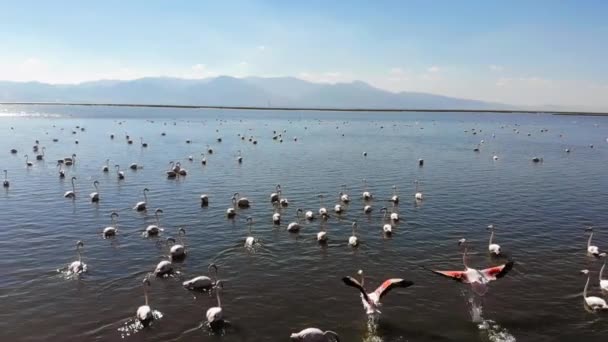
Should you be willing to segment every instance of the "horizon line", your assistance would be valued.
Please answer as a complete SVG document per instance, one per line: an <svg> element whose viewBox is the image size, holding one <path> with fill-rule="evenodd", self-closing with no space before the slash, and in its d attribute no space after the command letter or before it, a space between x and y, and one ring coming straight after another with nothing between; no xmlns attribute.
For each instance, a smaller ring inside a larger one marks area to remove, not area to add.
<svg viewBox="0 0 608 342"><path fill-rule="evenodd" d="M608 112L594 111L562 111L548 110L488 109L444 108L368 108L326 107L277 107L245 106L198 105L153 104L139 103L96 103L74 102L0 102L0 105L24 105L39 106L37 105L62 106L119 107L165 108L184 109L208 109L231 110L244 110L259 111L263 110L278 111L322 111L345 112L449 112L464 113L462 112L479 113L506 113L539 114L571 115L608 116Z"/></svg>

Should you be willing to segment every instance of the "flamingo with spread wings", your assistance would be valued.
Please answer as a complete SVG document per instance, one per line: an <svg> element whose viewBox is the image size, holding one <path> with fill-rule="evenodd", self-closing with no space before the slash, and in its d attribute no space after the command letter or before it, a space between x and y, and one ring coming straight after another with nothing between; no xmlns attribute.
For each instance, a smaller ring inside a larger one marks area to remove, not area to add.
<svg viewBox="0 0 608 342"><path fill-rule="evenodd" d="M505 264L480 270L468 267L466 260L467 249L465 245L463 256L463 262L465 269L462 271L446 271L430 270L433 272L440 275L451 278L455 280L466 284L470 284L474 292L481 296L483 296L488 290L487 285L490 281L494 281L503 277L513 268L514 261L510 261ZM460 239L459 245L466 243L466 239Z"/></svg>
<svg viewBox="0 0 608 342"><path fill-rule="evenodd" d="M391 290L398 287L405 288L413 285L413 282L398 278L393 278L385 280L374 292L367 293L364 287L364 280L363 271L359 269L358 273L361 277L361 283L352 277L347 276L342 278L343 282L347 285L358 289L361 293L361 297L364 308L369 315L382 313L377 309L381 306L380 300Z"/></svg>

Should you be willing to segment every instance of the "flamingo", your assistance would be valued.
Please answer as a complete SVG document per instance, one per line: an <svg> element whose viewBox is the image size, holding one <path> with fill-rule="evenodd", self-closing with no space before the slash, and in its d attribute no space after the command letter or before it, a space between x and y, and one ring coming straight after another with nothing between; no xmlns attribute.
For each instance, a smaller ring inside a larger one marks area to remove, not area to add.
<svg viewBox="0 0 608 342"><path fill-rule="evenodd" d="M72 191L67 191L64 195L65 198L70 198L75 199L76 195L75 192L75 183L76 177L72 177L71 179L72 187Z"/></svg>
<svg viewBox="0 0 608 342"><path fill-rule="evenodd" d="M133 170L137 170L138 168L138 164L136 163L131 163L129 166L129 168Z"/></svg>
<svg viewBox="0 0 608 342"><path fill-rule="evenodd" d="M322 218L327 218L328 216L327 208L323 207L323 197L325 197L321 194L318 195L318 196L320 200L320 208L318 212L319 214Z"/></svg>
<svg viewBox="0 0 608 342"><path fill-rule="evenodd" d="M167 242L171 244L170 251L170 255L172 259L177 259L184 258L186 254L185 249L185 245L183 241L183 236L185 236L186 232L184 228L179 228L178 231L178 235L179 243L176 243L176 242L175 238L171 238L171 237L167 239Z"/></svg>
<svg viewBox="0 0 608 342"><path fill-rule="evenodd" d="M392 202L395 204L398 204L399 202L399 197L397 193L397 186L395 185L393 185L393 194L390 200Z"/></svg>
<svg viewBox="0 0 608 342"><path fill-rule="evenodd" d="M91 202L99 202L99 192L98 187L99 183L96 179L93 183L93 185L96 191L90 194Z"/></svg>
<svg viewBox="0 0 608 342"><path fill-rule="evenodd" d="M3 187L8 188L10 185L10 183L7 177L8 170L5 169L4 171L3 169L4 175Z"/></svg>
<svg viewBox="0 0 608 342"><path fill-rule="evenodd" d="M604 259L604 261L603 265L600 270L599 276L600 288L604 291L608 291L608 279L603 279L603 272L606 266L606 259Z"/></svg>
<svg viewBox="0 0 608 342"><path fill-rule="evenodd" d="M590 279L589 271L585 269L580 272L587 275L587 280L584 288L583 295L585 305L589 308L594 311L600 310L604 310L608 309L608 305L604 299L596 296L587 296L587 291Z"/></svg>
<svg viewBox="0 0 608 342"><path fill-rule="evenodd" d="M115 165L116 170L117 168L117 175L119 180L123 180L125 177L124 172L120 170L120 166L117 164L118 165Z"/></svg>
<svg viewBox="0 0 608 342"><path fill-rule="evenodd" d="M118 226L117 222L115 218L119 218L119 214L115 212L112 212L110 216L111 220L111 226L104 228L103 233L103 238L107 238L115 236L118 230Z"/></svg>
<svg viewBox="0 0 608 342"><path fill-rule="evenodd" d="M33 166L33 163L29 161L29 158L27 154L24 156L26 159L26 167L30 167Z"/></svg>
<svg viewBox="0 0 608 342"><path fill-rule="evenodd" d="M109 172L109 165L110 159L106 159L106 166L105 164L102 168L102 172Z"/></svg>
<svg viewBox="0 0 608 342"><path fill-rule="evenodd" d="M299 213L303 210L298 208L296 211L296 221L290 223L287 228L287 231L292 232L298 232L300 229L301 228L299 222Z"/></svg>
<svg viewBox="0 0 608 342"><path fill-rule="evenodd" d="M271 203L273 203L273 204L279 201L280 199L281 188L280 184L277 184L275 188L276 190L276 192L271 193L270 198Z"/></svg>
<svg viewBox="0 0 608 342"><path fill-rule="evenodd" d="M364 278L363 271L359 269L358 273L362 280L359 282L352 277L348 276L342 278L342 281L347 285L358 289L361 293L361 297L364 309L368 315L380 314L379 308L381 305L380 300L391 290L398 287L405 288L413 285L413 282L398 278L393 278L385 280L374 292L366 293L364 286Z"/></svg>
<svg viewBox="0 0 608 342"><path fill-rule="evenodd" d="M314 220L314 215L313 211L309 210L305 212L305 218L308 220Z"/></svg>
<svg viewBox="0 0 608 342"><path fill-rule="evenodd" d="M43 147L42 146L41 152L42 150L42 153L36 156L36 159L40 161L44 159L45 153L45 149L47 148Z"/></svg>
<svg viewBox="0 0 608 342"><path fill-rule="evenodd" d="M209 289L214 286L217 280L218 267L213 263L208 266L208 270L209 276L198 276L189 280L183 282L182 285L186 288L192 290L204 290ZM214 271L214 275L215 281L211 279L212 273L212 268Z"/></svg>
<svg viewBox="0 0 608 342"><path fill-rule="evenodd" d="M236 211L237 201L236 197L233 196L232 199L232 207L230 207L226 210L226 214L228 218L234 218L236 215Z"/></svg>
<svg viewBox="0 0 608 342"><path fill-rule="evenodd" d="M396 211L392 211L391 210L390 216L390 220L393 222L398 222L399 220L399 216L397 212ZM393 204L393 210L395 209L395 207Z"/></svg>
<svg viewBox="0 0 608 342"><path fill-rule="evenodd" d="M205 207L209 205L209 199L208 195L204 194L203 193L200 197L201 203L201 207Z"/></svg>
<svg viewBox="0 0 608 342"><path fill-rule="evenodd" d="M357 247L359 243L358 239L356 235L357 222L355 220L352 224L352 236L350 236L348 240L348 244L352 247Z"/></svg>
<svg viewBox="0 0 608 342"><path fill-rule="evenodd" d="M238 150L237 161L239 164L242 163L243 159L241 154L241 150Z"/></svg>
<svg viewBox="0 0 608 342"><path fill-rule="evenodd" d="M417 179L415 182L416 191L415 194L415 199L420 201L423 200L423 196L422 192L419 191L419 182Z"/></svg>
<svg viewBox="0 0 608 342"><path fill-rule="evenodd" d="M487 286L489 282L502 278L513 268L514 262L510 261L505 264L480 270L469 268L466 262L466 257L467 251L466 244L466 239L459 240L459 245L465 245L463 256L464 271L442 271L430 270L433 272L440 275L451 278L455 280L466 284L470 284L474 292L481 296L483 296L488 290Z"/></svg>
<svg viewBox="0 0 608 342"><path fill-rule="evenodd" d="M238 192L233 195L237 200L237 206L240 208L249 208L250 206L249 200L245 197L240 197L240 195Z"/></svg>
<svg viewBox="0 0 608 342"><path fill-rule="evenodd" d="M325 231L323 221L320 221L320 230L317 234L317 241L320 243L327 243L328 239L327 232Z"/></svg>
<svg viewBox="0 0 608 342"><path fill-rule="evenodd" d="M202 165L206 165L207 164L207 160L204 154L205 153L201 153L202 159L201 161Z"/></svg>
<svg viewBox="0 0 608 342"><path fill-rule="evenodd" d="M170 169L166 171L167 178L172 179L177 177L177 173L174 169L174 162L172 161L168 164L170 164Z"/></svg>
<svg viewBox="0 0 608 342"><path fill-rule="evenodd" d="M363 209L364 213L368 214L372 212L373 209L371 205L365 205Z"/></svg>
<svg viewBox="0 0 608 342"><path fill-rule="evenodd" d="M591 245L591 243L593 235L593 229L592 227L588 227L586 230L591 232L591 233L588 240L587 247L587 251L589 255L596 256L600 256L599 248L597 246L593 245Z"/></svg>
<svg viewBox="0 0 608 342"><path fill-rule="evenodd" d="M69 166L74 164L76 159L76 154L72 154L71 157L65 157L63 160L65 165Z"/></svg>
<svg viewBox="0 0 608 342"><path fill-rule="evenodd" d="M381 210L382 213L383 211L383 220L385 223L382 228L384 233L387 235L393 234L392 233L392 226L391 224L387 222L387 212L388 212L387 208L383 207Z"/></svg>
<svg viewBox="0 0 608 342"><path fill-rule="evenodd" d="M143 191L144 201L137 202L134 208L133 209L140 212L143 211L145 211L147 207L147 192L149 192L149 190L148 188L144 188Z"/></svg>
<svg viewBox="0 0 608 342"><path fill-rule="evenodd" d="M59 169L58 173L60 178L62 179L65 178L65 171L63 169L62 163L58 163L57 166Z"/></svg>
<svg viewBox="0 0 608 342"><path fill-rule="evenodd" d="M154 318L153 312L149 304L148 298L147 287L151 285L147 275L143 280L143 284L145 304L141 306L139 306L136 312L136 316L139 321L142 325L147 326Z"/></svg>
<svg viewBox="0 0 608 342"><path fill-rule="evenodd" d="M69 273L74 274L78 274L85 273L87 270L87 265L84 263L82 261L81 249L84 247L84 243L81 241L77 241L76 245L76 249L78 257L78 260L75 261L70 264L68 268Z"/></svg>
<svg viewBox="0 0 608 342"><path fill-rule="evenodd" d="M154 275L158 277L163 277L172 273L173 273L173 266L170 260L161 260L157 265L154 271Z"/></svg>
<svg viewBox="0 0 608 342"><path fill-rule="evenodd" d="M307 328L297 333L293 333L290 335L290 339L295 342L331 342L333 341L340 342L339 335L331 330L323 331L317 328Z"/></svg>
<svg viewBox="0 0 608 342"><path fill-rule="evenodd" d="M148 147L148 144L143 141L143 137L140 137L141 146L145 148Z"/></svg>
<svg viewBox="0 0 608 342"><path fill-rule="evenodd" d="M221 280L217 280L215 285L216 291L217 307L212 307L207 310L206 315L207 321L211 327L222 324L224 322L223 317L223 310L221 306L220 293L223 288L223 284Z"/></svg>
<svg viewBox="0 0 608 342"><path fill-rule="evenodd" d="M488 229L491 230L491 233L488 245L488 249L490 253L497 256L500 255L501 251L501 249L500 245L493 243L494 231L494 226L489 224Z"/></svg>
<svg viewBox="0 0 608 342"><path fill-rule="evenodd" d="M160 221L159 214L163 214L163 210L159 208L155 210L155 215L156 225L148 225L145 231L147 236L156 236L160 233L158 232L164 231L164 229L160 228Z"/></svg>
<svg viewBox="0 0 608 342"><path fill-rule="evenodd" d="M211 146L207 145L206 144L207 149L207 153L209 154L213 154L213 149L209 147Z"/></svg>
<svg viewBox="0 0 608 342"><path fill-rule="evenodd" d="M280 225L281 216L279 212L275 212L272 217L273 223L273 224L278 225Z"/></svg>
<svg viewBox="0 0 608 342"><path fill-rule="evenodd" d="M344 184L342 184L342 191L338 194L340 195L340 199L342 202L346 204L350 202L350 199L347 193L346 192L346 185Z"/></svg>
<svg viewBox="0 0 608 342"><path fill-rule="evenodd" d="M246 220L248 224L248 229L249 235L250 236L246 237L244 247L248 248L252 248L255 242L255 238L252 236L251 235L251 229L253 222L253 218L248 216Z"/></svg>
<svg viewBox="0 0 608 342"><path fill-rule="evenodd" d="M180 162L177 162L175 168L174 167L174 171L178 173L178 174L182 176L186 176L187 174L187 170L182 168ZM177 169L176 171L175 169L176 167Z"/></svg>
<svg viewBox="0 0 608 342"><path fill-rule="evenodd" d="M364 184L364 190L362 194L362 198L366 201L368 201L372 199L373 198L371 193L368 190L367 184L367 180L365 179L363 180Z"/></svg>
<svg viewBox="0 0 608 342"><path fill-rule="evenodd" d="M343 210L341 205L340 204L336 204L334 207L334 212L338 213L338 214L342 213Z"/></svg>

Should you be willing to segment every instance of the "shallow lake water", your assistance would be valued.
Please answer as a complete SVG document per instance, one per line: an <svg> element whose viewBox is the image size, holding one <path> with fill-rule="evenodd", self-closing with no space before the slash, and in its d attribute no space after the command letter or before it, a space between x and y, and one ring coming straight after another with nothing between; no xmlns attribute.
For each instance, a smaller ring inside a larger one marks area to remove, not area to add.
<svg viewBox="0 0 608 342"><path fill-rule="evenodd" d="M597 278L604 259L587 256L587 226L594 226L593 244L608 250L608 117L455 113L363 113L238 111L24 106L0 106L0 166L8 171L10 187L0 190L0 339L4 341L288 341L290 333L312 326L337 332L344 341L547 341L580 339L603 342L608 331L608 314L585 311L582 294L586 279L580 270L590 269L590 294L601 296ZM184 227L187 258L174 264L177 273L167 278L151 278L150 305L163 316L144 329L133 327L136 309L144 303L142 280L167 253L166 237L176 237L178 228ZM491 283L487 295L478 298L468 287L424 269L463 270L460 237L469 240L468 264L482 269L514 260L516 266L503 278ZM410 288L392 290L383 300L379 320L369 323L356 290L343 284L341 277L355 274L362 268L370 290L387 278L403 278L415 282ZM215 293L197 293L182 288L182 281L198 275L206 275L209 263L216 263L223 284L222 305L228 324L219 334L204 327L206 309L216 305ZM287 224L296 220L296 209L318 211L320 193L331 214L328 220L301 221L302 228L297 235L286 231ZM273 226L270 194L278 183L290 206L280 209L282 224ZM59 271L77 258L75 242L83 241L82 257L89 270L77 277ZM401 218L390 237L384 236L382 207L397 211ZM250 209L237 209L236 219L225 218L234 192L251 200ZM154 209L162 208L160 237L143 237L144 227L155 222ZM114 212L119 213L117 237L103 240L101 232ZM502 246L503 257L488 255L489 224L495 225L495 242ZM168 180L165 174L170 161L180 162L188 176ZM342 190L352 197L340 215L331 212ZM59 179L57 160L76 154L75 165L63 167L67 177ZM373 197L371 214L363 213L364 178ZM358 222L359 248L347 245L353 220ZM107 158L124 169L125 180L118 180L114 168L101 172ZM248 234L247 217L253 218L251 234L258 240L251 250L243 245ZM132 209L149 187L147 212ZM38 162L32 149L36 139L45 147L45 158ZM94 205L89 198L95 180L99 181L100 202ZM63 198L75 176L76 199ZM315 238L322 226L330 240L323 246ZM397 208L389 202L395 184L401 200ZM200 207L200 194L209 195L209 207ZM415 201L416 180L425 199ZM208 144L215 152L200 163ZM273 140L273 132L282 133L283 141ZM24 155L28 154L33 165L27 168ZM126 133L135 141L127 145ZM149 146L140 147L140 136ZM137 162L138 170L127 168ZM239 150L244 161L237 162ZM544 158L535 164L532 157Z"/></svg>

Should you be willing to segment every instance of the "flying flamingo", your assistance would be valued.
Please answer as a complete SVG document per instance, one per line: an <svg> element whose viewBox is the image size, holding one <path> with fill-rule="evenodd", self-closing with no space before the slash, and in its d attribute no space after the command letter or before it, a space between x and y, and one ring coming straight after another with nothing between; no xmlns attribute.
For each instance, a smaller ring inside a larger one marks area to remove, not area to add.
<svg viewBox="0 0 608 342"><path fill-rule="evenodd" d="M433 272L440 275L448 277L463 283L470 284L474 292L481 296L483 296L488 290L487 285L490 281L494 281L503 277L512 269L514 262L510 261L505 264L480 270L469 268L466 262L466 256L467 252L466 243L466 239L459 240L459 245L465 245L463 256L463 263L466 270L460 271L444 271L430 270Z"/></svg>
<svg viewBox="0 0 608 342"><path fill-rule="evenodd" d="M364 287L364 278L363 271L359 269L358 273L362 280L359 282L351 276L343 277L342 280L346 285L356 288L361 292L361 298L365 310L368 315L378 314L382 313L378 309L381 305L380 301L391 289L399 287L406 288L414 284L413 282L398 278L393 278L385 280L374 292L367 293Z"/></svg>

